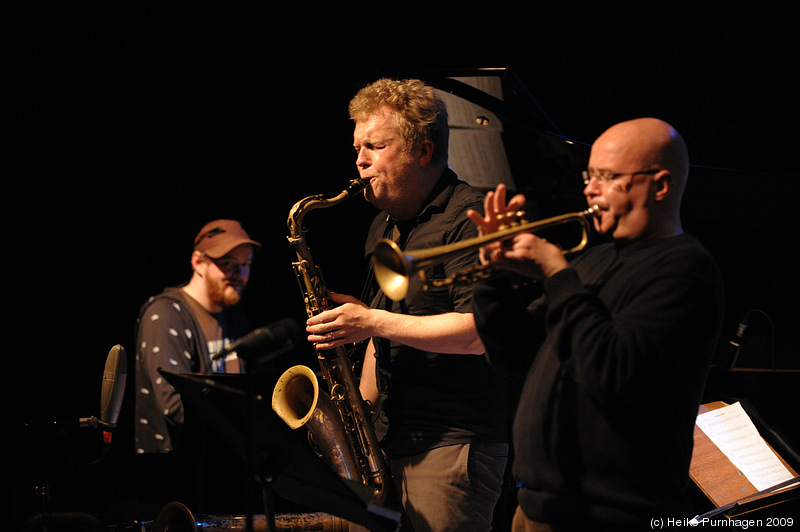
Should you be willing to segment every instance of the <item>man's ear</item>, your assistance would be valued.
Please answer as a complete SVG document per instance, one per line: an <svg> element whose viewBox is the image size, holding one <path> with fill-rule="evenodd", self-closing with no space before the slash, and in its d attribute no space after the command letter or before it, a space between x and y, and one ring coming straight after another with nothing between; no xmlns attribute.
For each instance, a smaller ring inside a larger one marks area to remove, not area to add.
<svg viewBox="0 0 800 532"><path fill-rule="evenodd" d="M433 157L434 151L434 146L433 142L429 140L426 140L421 142L419 146L420 154L419 164L421 168L422 167L427 166L431 161Z"/></svg>
<svg viewBox="0 0 800 532"><path fill-rule="evenodd" d="M654 188L654 197L656 201L661 201L669 195L672 182L672 176L670 172L666 170L663 170L654 176L653 182Z"/></svg>
<svg viewBox="0 0 800 532"><path fill-rule="evenodd" d="M193 251L191 258L191 265L194 272L201 273L197 270L199 270L200 266L205 263L205 258L202 252L198 251Z"/></svg>

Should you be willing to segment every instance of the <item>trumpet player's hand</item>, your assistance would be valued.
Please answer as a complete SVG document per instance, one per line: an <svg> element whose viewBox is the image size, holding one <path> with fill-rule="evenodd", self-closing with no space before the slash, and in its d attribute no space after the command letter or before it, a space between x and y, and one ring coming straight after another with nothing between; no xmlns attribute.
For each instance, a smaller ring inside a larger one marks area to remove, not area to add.
<svg viewBox="0 0 800 532"><path fill-rule="evenodd" d="M526 204L526 197L519 193L506 202L507 188L504 184L499 184L495 191L489 191L486 195L484 202L484 214L482 215L476 211L469 209L466 214L477 226L481 235L486 235L498 231L504 223L502 217L506 215L516 213ZM497 256L508 244L501 242L493 242L481 247L480 252L480 259L482 264L489 264L492 260L492 256Z"/></svg>
<svg viewBox="0 0 800 532"><path fill-rule="evenodd" d="M564 269L568 268L569 264L562 252L561 248L531 233L519 233L513 237L508 247L496 248L487 253L489 263L496 269L515 273L530 279L539 280L547 278Z"/></svg>
<svg viewBox="0 0 800 532"><path fill-rule="evenodd" d="M373 310L352 296L330 292L330 298L339 305L314 316L307 320L308 341L313 343L321 350L330 349L346 344L359 342L372 336L370 314Z"/></svg>
<svg viewBox="0 0 800 532"><path fill-rule="evenodd" d="M506 203L507 188L503 183L497 186L496 190L487 192L484 201L484 213L483 215L471 209L467 210L467 216L478 226L479 230L482 235L489 234L497 231L504 222L500 219L505 215L518 212L525 205L526 199L524 195L520 194L515 195Z"/></svg>

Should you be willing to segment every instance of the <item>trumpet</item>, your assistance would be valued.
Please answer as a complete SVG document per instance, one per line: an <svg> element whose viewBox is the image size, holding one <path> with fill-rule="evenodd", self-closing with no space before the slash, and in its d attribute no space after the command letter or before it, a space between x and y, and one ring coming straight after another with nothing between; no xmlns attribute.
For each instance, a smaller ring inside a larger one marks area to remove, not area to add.
<svg viewBox="0 0 800 532"><path fill-rule="evenodd" d="M460 271L444 279L427 279L424 269L451 258L472 252L487 244L508 239L519 233L540 231L549 228L570 223L579 223L581 231L580 243L561 251L566 255L582 250L588 243L590 227L589 219L599 213L599 207L595 205L581 212L569 213L533 222L519 222L502 228L496 232L464 240L451 244L413 251L405 252L391 239L382 239L376 246L373 256L373 266L377 282L388 298L394 301L401 301L407 294L411 275L417 273L425 289L445 286L451 284L468 284L492 276L490 267L478 264ZM523 213L516 213L517 217Z"/></svg>

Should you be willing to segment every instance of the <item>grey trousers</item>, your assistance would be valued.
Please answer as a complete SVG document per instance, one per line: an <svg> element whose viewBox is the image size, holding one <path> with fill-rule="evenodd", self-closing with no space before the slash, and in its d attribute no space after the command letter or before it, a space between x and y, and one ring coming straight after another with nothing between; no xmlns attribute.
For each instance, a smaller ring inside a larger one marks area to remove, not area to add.
<svg viewBox="0 0 800 532"><path fill-rule="evenodd" d="M508 444L471 443L445 446L420 454L389 461L398 491L401 495L404 512L404 532L407 525L405 518L412 525L414 532L479 532L490 531L494 509L500 495L505 468L508 458Z"/></svg>

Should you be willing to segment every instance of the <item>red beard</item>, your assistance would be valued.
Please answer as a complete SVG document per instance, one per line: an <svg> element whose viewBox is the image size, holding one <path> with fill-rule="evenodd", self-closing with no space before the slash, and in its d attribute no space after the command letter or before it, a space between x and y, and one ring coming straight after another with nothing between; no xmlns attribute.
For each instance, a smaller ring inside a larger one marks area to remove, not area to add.
<svg viewBox="0 0 800 532"><path fill-rule="evenodd" d="M210 281L206 276L206 288L210 299L212 303L220 305L224 308L238 304L241 299L241 292L243 288L241 281L235 280L226 280L219 282Z"/></svg>

